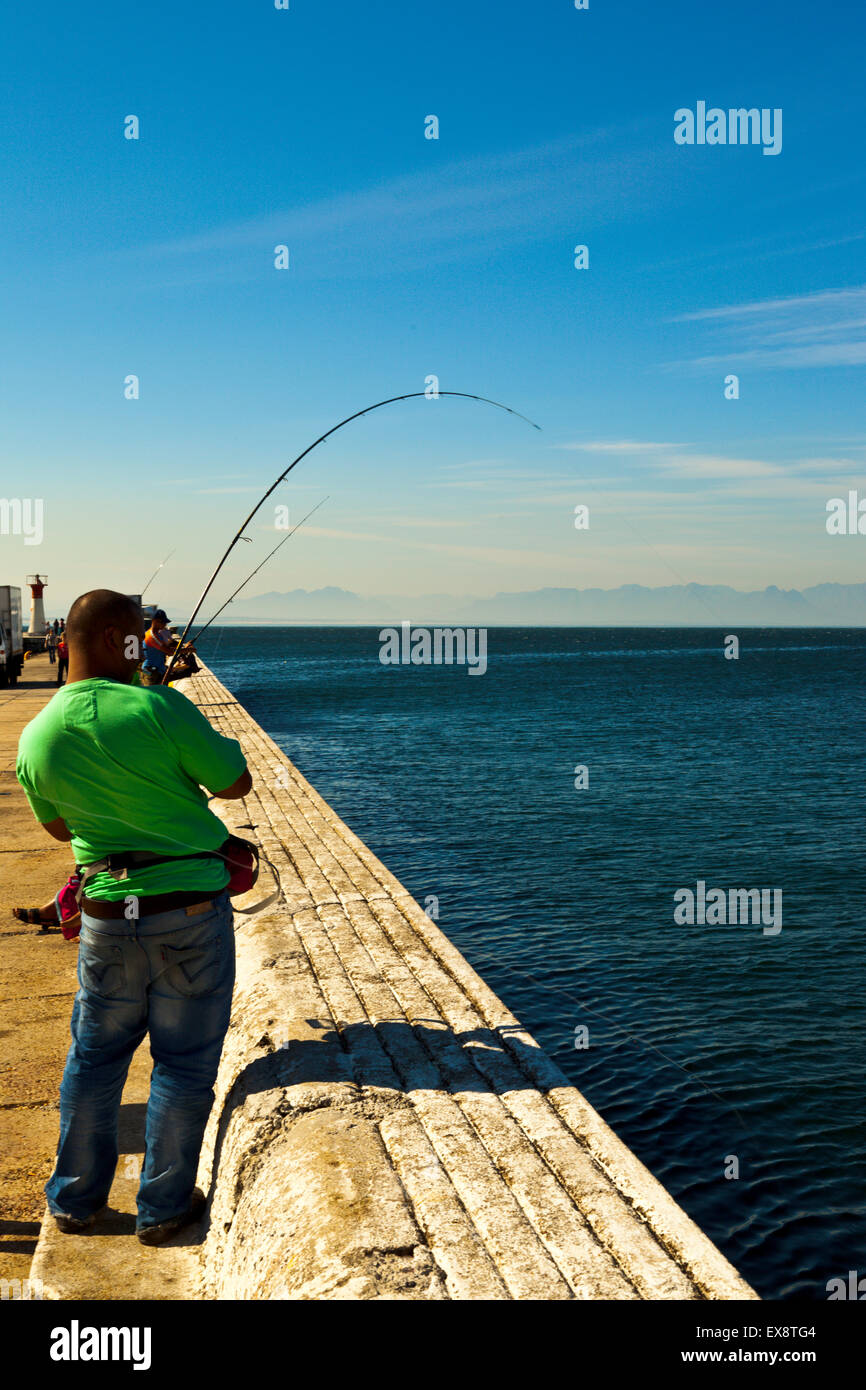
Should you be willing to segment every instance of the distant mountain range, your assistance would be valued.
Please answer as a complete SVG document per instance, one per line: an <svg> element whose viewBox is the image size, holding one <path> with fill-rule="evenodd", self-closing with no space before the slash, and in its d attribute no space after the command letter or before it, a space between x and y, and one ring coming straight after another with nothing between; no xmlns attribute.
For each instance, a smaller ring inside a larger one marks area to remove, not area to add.
<svg viewBox="0 0 866 1390"><path fill-rule="evenodd" d="M391 595L365 597L338 587L269 593L242 599L219 620L224 623L394 624L404 620L423 625L449 625L709 626L738 624L753 626L866 626L866 584L824 583L801 590L784 590L772 585L760 591L743 592L728 586L691 584L653 588L628 584L615 589L547 588L482 597L429 594L407 598Z"/></svg>

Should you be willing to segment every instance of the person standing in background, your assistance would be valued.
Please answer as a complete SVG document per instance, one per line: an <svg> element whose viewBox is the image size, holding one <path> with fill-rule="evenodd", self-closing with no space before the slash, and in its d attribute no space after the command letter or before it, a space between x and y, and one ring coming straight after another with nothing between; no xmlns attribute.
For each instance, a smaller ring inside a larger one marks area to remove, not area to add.
<svg viewBox="0 0 866 1390"><path fill-rule="evenodd" d="M58 671L57 674L57 685L61 686L64 682L67 673L68 665L68 648L66 640L65 629L62 629L58 637L56 646Z"/></svg>

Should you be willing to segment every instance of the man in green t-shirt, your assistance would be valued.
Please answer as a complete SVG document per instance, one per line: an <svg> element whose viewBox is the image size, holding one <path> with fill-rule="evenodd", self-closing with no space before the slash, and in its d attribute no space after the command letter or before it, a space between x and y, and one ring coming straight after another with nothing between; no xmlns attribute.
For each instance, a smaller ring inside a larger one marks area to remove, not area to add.
<svg viewBox="0 0 866 1390"><path fill-rule="evenodd" d="M97 863L111 854L158 855L168 861L101 870L88 880L82 900L77 992L72 1015L72 1041L61 1086L61 1124L56 1166L46 1188L49 1207L62 1231L86 1230L107 1199L117 1160L117 1122L121 1092L133 1053L147 1033L154 1062L147 1113L145 1159L138 1195L138 1235L145 1244L159 1244L202 1213L205 1200L193 1182L230 1009L234 978L234 941L226 862L213 854L228 838L224 824L209 810L204 788L220 800L245 797L252 784L238 741L220 736L187 697L168 687L143 688L131 684L142 650L145 626L137 603L111 590L94 590L77 599L68 615L69 673L67 683L26 727L20 739L16 772L36 818L54 839L71 842L77 866Z"/></svg>

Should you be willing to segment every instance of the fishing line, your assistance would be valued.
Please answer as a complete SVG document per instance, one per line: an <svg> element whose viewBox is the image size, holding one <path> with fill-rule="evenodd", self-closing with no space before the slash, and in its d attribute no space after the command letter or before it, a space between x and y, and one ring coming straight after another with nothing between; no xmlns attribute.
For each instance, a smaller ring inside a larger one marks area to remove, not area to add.
<svg viewBox="0 0 866 1390"><path fill-rule="evenodd" d="M143 599L144 594L159 572L174 554L177 550L173 550L157 568L151 576L142 590L140 595Z"/></svg>
<svg viewBox="0 0 866 1390"><path fill-rule="evenodd" d="M268 561L291 537L329 498L326 496L297 523L278 544L251 573L199 631L190 639L194 644L203 635L215 620Z"/></svg>
<svg viewBox="0 0 866 1390"><path fill-rule="evenodd" d="M427 391L404 394L381 401L354 413L329 429L295 458L266 491L233 537L228 547L209 579L196 605L162 678L162 684L167 684L181 646L185 641L202 605L219 573L244 531L260 508L293 468L315 448L334 433L349 423L373 411L389 404L419 397L431 399ZM438 396L460 397L492 405L523 420L537 430L542 428L515 410L503 404L476 394L451 391L438 391Z"/></svg>

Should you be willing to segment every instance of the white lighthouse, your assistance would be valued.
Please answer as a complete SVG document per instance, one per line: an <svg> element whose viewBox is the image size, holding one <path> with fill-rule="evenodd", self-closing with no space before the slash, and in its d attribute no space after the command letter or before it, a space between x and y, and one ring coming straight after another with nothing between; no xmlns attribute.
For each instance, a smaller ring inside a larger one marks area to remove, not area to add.
<svg viewBox="0 0 866 1390"><path fill-rule="evenodd" d="M47 583L46 577L38 575L27 576L26 582L31 590L30 626L27 633L32 636L43 636L45 628L45 619L43 599L43 591Z"/></svg>

